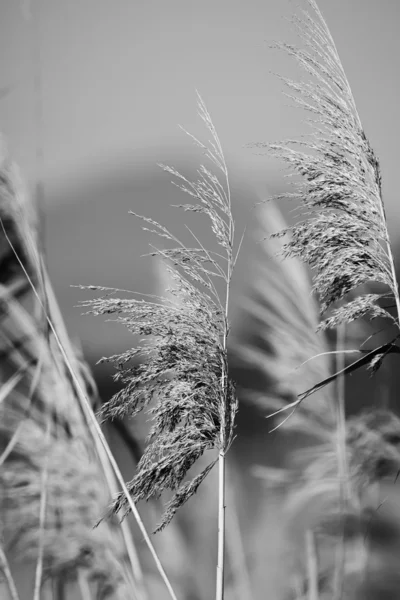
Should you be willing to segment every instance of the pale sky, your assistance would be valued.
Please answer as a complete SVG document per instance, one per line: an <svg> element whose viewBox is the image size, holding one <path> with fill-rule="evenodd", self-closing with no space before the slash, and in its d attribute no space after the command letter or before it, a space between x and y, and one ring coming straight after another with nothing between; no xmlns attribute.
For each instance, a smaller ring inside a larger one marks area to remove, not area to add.
<svg viewBox="0 0 400 600"><path fill-rule="evenodd" d="M34 91L35 59L33 38L37 30L40 43L41 58L44 164L46 178L63 178L114 165L138 152L181 144L182 138L176 124L181 123L190 129L194 120L194 89L199 89L213 116L226 149L252 163L252 157L241 147L249 141L293 135L299 116L286 108L279 94L279 84L268 71L291 72L290 67L277 52L268 49L268 42L293 39L286 18L298 4L287 0L141 0L31 0L31 10L38 20L24 19L19 0L2 0L0 8L0 88L12 86L9 95L0 101L0 126L9 140L13 152L30 178L34 175L35 128L33 118L38 99ZM379 154L388 186L396 180L397 142L399 138L397 61L400 54L400 38L398 34L400 3L396 0L320 0L320 6L329 24L347 72L366 130Z"/></svg>
<svg viewBox="0 0 400 600"><path fill-rule="evenodd" d="M202 130L196 118L195 89L199 90L211 113L231 167L238 178L260 193L268 188L283 189L282 174L273 163L243 146L252 141L273 141L294 136L303 130L300 112L289 108L280 93L281 85L269 71L295 75L292 64L267 45L275 40L294 41L286 19L299 3L288 0L32 0L30 8L35 17L26 18L18 0L0 0L0 89L10 88L0 100L0 125L11 151L31 184L37 176L36 149L39 143L44 152L43 172L46 194L44 210L46 242L50 271L70 326L89 340L99 335L80 320L79 311L71 307L77 294L68 287L74 283L124 284L126 277L133 278L147 267L138 267L136 257L141 253L132 240L142 239L125 214L131 209L158 215L173 199L173 193L164 193L154 166L156 162L193 163L194 149L176 125L180 124L199 136ZM398 72L400 4L399 0L320 0L319 5L326 17L349 78L364 127L381 162L390 232L395 236L400 222L398 198L398 161L400 76ZM43 127L37 132L37 109L43 113ZM36 49L39 40L41 60L38 64ZM40 95L34 81L40 75Z"/></svg>

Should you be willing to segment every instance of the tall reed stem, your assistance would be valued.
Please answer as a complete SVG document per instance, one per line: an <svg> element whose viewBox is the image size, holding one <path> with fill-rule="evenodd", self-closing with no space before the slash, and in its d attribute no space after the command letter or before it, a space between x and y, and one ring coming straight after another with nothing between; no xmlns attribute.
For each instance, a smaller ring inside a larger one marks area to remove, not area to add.
<svg viewBox="0 0 400 600"><path fill-rule="evenodd" d="M348 474L346 440L345 392L345 382L344 375L339 375L337 382L337 397L336 406L337 434L337 450L338 466L339 488L339 513L343 520L340 526L340 538L336 550L333 600L342 600L344 589L344 573L346 544L345 546L344 515L346 505L350 495ZM337 357L336 368L338 372L342 371L345 366L345 355L341 352L345 346L346 326L343 324L338 327L337 332L337 337L336 348L338 352Z"/></svg>
<svg viewBox="0 0 400 600"><path fill-rule="evenodd" d="M47 322L67 368L74 386L84 414L87 420L89 429L94 438L99 440L104 449L105 453L117 480L128 502L130 508L147 546L155 562L158 571L167 589L172 600L177 600L175 593L148 534L137 508L128 490L121 472L100 426L92 409L90 402L72 365L67 351L62 342L54 324L30 276L20 258L5 229L2 221L0 220L4 235L15 255L17 260L21 267L44 313Z"/></svg>
<svg viewBox="0 0 400 600"><path fill-rule="evenodd" d="M226 466L225 462L226 452L226 422L224 417L225 413L225 406L224 410L220 411L221 416L220 435L220 445L218 467L219 467L218 482L218 548L217 565L216 588L216 600L223 600L224 596L224 580L225 558L225 501L226 495L225 476ZM227 382L227 374L225 371L225 365L223 365L222 380L221 386L224 397L223 401L225 405ZM226 350L227 330L227 319L225 319L225 329L223 341L224 350ZM227 286L226 311L227 316L229 293L229 279Z"/></svg>
<svg viewBox="0 0 400 600"><path fill-rule="evenodd" d="M2 574L7 585L9 591L9 595L11 600L20 600L15 582L13 577L11 571L6 555L1 545L0 546L0 571Z"/></svg>
<svg viewBox="0 0 400 600"><path fill-rule="evenodd" d="M226 467L225 463L226 449L226 422L225 417L227 408L226 404L228 384L228 374L226 371L226 365L223 365L222 376L222 388L224 407L220 412L221 416L220 437L219 464L218 503L218 547L217 566L216 589L216 600L223 600L224 596L225 547L225 500L226 496L225 473ZM234 223L231 217L229 220L229 247L227 251L227 259L228 257L226 284L225 313L223 343L223 349L225 354L227 349L227 338L229 330L228 318L230 287L231 279L234 265L233 254ZM223 165L225 172L227 187L227 197L229 212L231 212L231 198L229 181L227 167L223 159Z"/></svg>
<svg viewBox="0 0 400 600"><path fill-rule="evenodd" d="M123 477L106 439L96 418L91 407L90 402L87 398L73 369L70 364L65 351L49 318L49 325L53 333L70 373L88 420L88 425L92 427L103 445L105 452L115 474L117 480L122 490L128 501L129 505L145 541L152 555L159 573L163 580L172 600L177 600L175 593L153 545L147 532L143 522L127 488Z"/></svg>
<svg viewBox="0 0 400 600"><path fill-rule="evenodd" d="M218 556L217 569L216 592L216 600L223 600L224 596L224 577L225 555L225 452L220 449L219 456L219 474L218 497Z"/></svg>

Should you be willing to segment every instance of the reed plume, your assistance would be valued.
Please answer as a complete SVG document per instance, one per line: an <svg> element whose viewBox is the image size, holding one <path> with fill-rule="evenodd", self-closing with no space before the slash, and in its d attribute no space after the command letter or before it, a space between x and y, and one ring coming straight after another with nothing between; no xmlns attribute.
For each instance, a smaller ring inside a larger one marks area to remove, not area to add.
<svg viewBox="0 0 400 600"><path fill-rule="evenodd" d="M143 598L141 574L132 540L126 526L121 533L119 524L110 522L93 529L108 503L110 492L115 491L110 483L109 469L95 444L57 340L49 325L50 316L68 354L70 363L77 380L95 405L97 401L97 390L87 367L70 344L47 276L38 242L38 226L33 205L28 200L16 166L10 160L2 143L0 161L0 349L2 357L0 371L0 443L0 515L4 558L36 564L33 598L38 600L45 586L53 585L56 597L64 597L72 581L77 584L86 599L93 593L99 598L113 597L122 600L131 596L133 591ZM9 591L16 600L17 588L8 576Z"/></svg>
<svg viewBox="0 0 400 600"><path fill-rule="evenodd" d="M293 19L305 49L286 44L276 44L295 59L309 76L307 81L298 82L282 78L295 105L310 113L311 133L301 139L277 144L259 144L287 163L292 172L301 178L289 197L299 204L304 218L292 227L282 228L274 236L283 241L282 256L301 260L312 269L313 290L319 297L322 320L317 329L339 328L338 338L344 338L343 328L360 318L386 318L399 329L400 301L384 206L379 163L363 129L353 96L333 39L315 0L306 0L311 13L304 11ZM399 466L398 443L399 420L393 413L376 410L345 421L343 384L339 381L333 400L337 407L337 427L326 431L322 444L294 457L304 465L292 473L292 491L289 497L293 528L307 533L307 563L302 565L302 584L292 593L295 598L359 598L368 574L368 554L365 550L365 536L372 545L376 542L364 528L369 512L376 508L376 491L383 479L396 475ZM289 409L293 412L307 396L323 389L334 380L365 365L375 372L389 353L400 353L398 331L394 340L367 351L360 351L363 356L346 367L343 363L334 374L325 376L278 412ZM370 284L378 285L379 289L371 293ZM393 317L391 310L393 302L397 311ZM300 543L304 550L304 536Z"/></svg>
<svg viewBox="0 0 400 600"><path fill-rule="evenodd" d="M142 336L142 344L110 359L118 369L115 379L123 384L123 388L100 410L102 419L136 415L145 408L151 417L152 427L135 476L127 486L134 502L159 496L168 489L174 493L156 530L161 530L170 522L177 510L193 496L214 465L219 461L219 537L217 597L223 598L225 455L232 442L237 404L234 386L228 376L226 344L228 333L229 288L236 259L234 252L234 230L228 172L219 138L203 101L198 95L198 113L212 137L207 146L189 134L219 175L202 164L198 172L198 181L191 181L171 167L160 165L173 177L178 188L191 197L195 203L180 205L183 210L206 215L216 240L218 251L207 249L189 228L195 247L187 247L172 233L151 218L137 215L144 223L144 230L156 235L173 248L153 248L151 254L162 259L173 283L166 296L154 296L148 299L120 298L112 297L120 291L90 285L91 290L101 290L109 292L106 296L82 302L94 315L112 315L133 334ZM219 458L211 458L207 466L192 479L186 480L189 471L203 454L216 449ZM113 504L113 511L130 511L126 498L120 494Z"/></svg>
<svg viewBox="0 0 400 600"><path fill-rule="evenodd" d="M346 75L331 34L315 1L306 0L313 14L303 11L302 17L294 16L293 21L306 48L300 49L288 44L276 44L298 62L301 68L310 75L310 80L298 82L282 77L290 97L295 104L311 114L309 122L313 132L299 140L290 140L282 144L268 145L274 155L288 163L290 169L301 177L301 181L290 197L300 203L306 218L292 227L276 234L283 237L290 229L291 239L284 244L283 255L299 258L310 266L313 272L313 289L318 294L324 319L320 328L336 327L367 315L371 318L386 317L394 320L397 327L400 302L384 207L379 162L364 131ZM360 293L360 286L372 283L384 284L386 290L379 293ZM394 318L388 309L388 299L394 299L398 315ZM356 297L348 298L351 291L356 291ZM328 316L326 311L333 309ZM262 147L266 144L255 144Z"/></svg>

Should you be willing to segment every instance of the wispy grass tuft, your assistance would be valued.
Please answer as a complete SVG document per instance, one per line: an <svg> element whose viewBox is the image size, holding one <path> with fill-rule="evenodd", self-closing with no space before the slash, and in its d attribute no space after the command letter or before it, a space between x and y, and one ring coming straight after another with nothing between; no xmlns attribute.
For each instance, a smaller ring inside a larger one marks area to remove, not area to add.
<svg viewBox="0 0 400 600"><path fill-rule="evenodd" d="M378 519L377 491L383 480L392 481L397 477L400 466L400 420L391 411L372 409L349 419L345 426L346 444L346 461L348 474L346 495L342 498L341 483L337 476L338 462L336 432L319 448L314 447L297 454L298 464L303 463L302 475L293 485L288 506L287 519L292 522L303 523L311 522L311 528L317 536L318 544L320 593L332 597L346 597L352 579L357 578L359 586L366 576L368 547L372 544L383 545L378 528L386 525ZM340 571L340 582L337 581L337 551L341 545L344 556ZM354 565L352 556L354 551L358 557ZM304 579L306 579L306 566L304 565Z"/></svg>
<svg viewBox="0 0 400 600"><path fill-rule="evenodd" d="M135 549L126 527L121 535L119 523L108 522L96 531L93 527L107 504L110 491L107 467L95 447L65 360L57 340L66 333L44 266L38 243L34 206L28 200L16 167L8 157L4 145L0 145L0 349L2 357L0 371L0 516L4 554L22 561L37 563L34 597L38 597L51 581L61 594L66 594L67 582L85 578L93 593L122 600L131 596L132 590L144 599ZM68 337L65 345L76 380L94 404L97 400L96 389L86 366L72 349Z"/></svg>
<svg viewBox="0 0 400 600"><path fill-rule="evenodd" d="M308 76L306 80L298 82L282 77L293 103L308 113L311 132L300 139L274 144L255 144L269 149L273 155L285 162L298 181L289 197L300 206L302 220L290 228L282 228L272 237L282 241L281 253L285 258L299 259L311 267L314 291L319 297L322 321L316 329L338 328L337 372L326 377L322 372L319 381L276 412L290 411L289 418L306 397L338 379L335 402L337 409L336 429L327 427L321 445L293 458L304 460L297 489L290 494L294 522L312 533L315 544L308 558L316 552L316 559L303 566L303 579L312 583L300 591L300 597L328 597L335 600L360 594L353 594L365 574L367 564L363 550L366 532L360 530L368 512L376 508L374 492L384 477L395 477L399 467L399 420L393 413L376 410L346 421L343 376L363 366L375 372L388 354L400 352L398 330L395 339L371 350L359 349L363 356L346 367L342 353L346 328L353 321L366 317L386 319L399 330L400 301L383 200L379 162L364 131L349 84L332 37L315 0L306 0L309 9L292 18L303 45L303 49L287 44L275 45L295 59ZM351 554L361 557L356 566L352 563ZM349 523L357 524L357 532L349 531ZM301 543L304 549L304 534Z"/></svg>
<svg viewBox="0 0 400 600"><path fill-rule="evenodd" d="M301 17L296 16L292 19L306 48L300 49L288 44L276 44L297 61L302 69L310 75L309 81L296 82L282 77L289 91L288 95L295 104L311 114L309 121L313 132L299 140L290 140L284 143L267 145L277 157L287 162L291 170L301 176L301 181L290 197L300 202L305 214L306 219L290 228L291 238L284 245L283 252L285 256L297 257L312 267L314 291L318 293L324 318L321 328L335 327L365 316L391 318L399 327L400 302L383 201L379 162L364 132L351 90L331 34L315 1L306 0L313 14L303 11ZM359 287L372 282L384 284L386 292L360 295ZM393 318L388 310L380 305L383 299L387 307L387 298L394 298L397 309L397 317ZM329 315L325 313L339 301L343 303ZM351 291L356 291L356 297L347 297ZM288 229L276 234L283 237ZM263 147L267 144L256 144Z"/></svg>
<svg viewBox="0 0 400 600"><path fill-rule="evenodd" d="M170 248L152 248L151 254L164 260L172 285L165 297L155 296L148 299L118 299L113 296L119 291L93 286L89 289L108 291L107 296L82 302L95 315L111 314L133 334L142 336L142 344L110 359L118 369L115 379L125 385L100 411L102 419L136 415L146 408L152 424L144 453L138 465L136 475L127 486L134 502L159 496L166 490L174 491L156 531L163 529L171 520L178 509L194 494L218 460L220 467L219 492L219 528L218 597L222 597L223 578L225 486L224 481L224 462L226 453L232 443L237 402L233 383L228 378L227 352L229 289L236 258L234 251L234 230L228 172L219 138L203 101L198 95L198 113L211 136L207 146L188 134L203 151L216 174L208 166L200 165L197 181L191 181L173 168L161 165L168 174L173 175L178 188L193 198L194 203L179 205L183 210L206 215L216 240L215 250L207 249L189 228L195 246L187 247L172 233L151 218L135 215L144 222L144 230L161 238ZM186 480L189 471L203 454L210 450L217 450L218 454L195 478ZM121 493L113 504L113 510L130 512L126 499Z"/></svg>

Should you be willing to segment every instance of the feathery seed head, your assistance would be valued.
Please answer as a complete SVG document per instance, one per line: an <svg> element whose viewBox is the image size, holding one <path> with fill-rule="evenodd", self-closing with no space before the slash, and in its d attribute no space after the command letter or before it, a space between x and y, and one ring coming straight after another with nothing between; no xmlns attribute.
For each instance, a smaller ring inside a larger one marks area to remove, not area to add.
<svg viewBox="0 0 400 600"><path fill-rule="evenodd" d="M130 332L142 338L140 345L110 359L118 369L116 378L124 387L103 408L100 414L104 419L136 414L144 409L148 411L152 424L144 453L138 465L137 474L127 486L135 502L160 496L165 489L173 490L175 494L169 503L158 530L168 524L178 508L193 495L216 461L212 461L202 472L189 482L184 481L189 470L207 450L227 450L232 442L234 421L237 404L233 383L228 378L226 343L228 332L227 314L230 282L236 258L233 254L234 229L227 167L217 134L202 100L198 95L199 114L212 137L207 146L190 136L199 145L222 179L205 166L200 167L197 181L190 181L173 168L161 165L166 172L173 175L180 189L195 199L196 203L182 205L183 210L205 214L209 219L220 252L207 250L193 233L195 247L187 247L172 233L151 218L135 215L145 222L144 230L157 235L172 244L173 248L153 249L152 255L162 259L171 282L167 296L153 296L151 300L117 299L109 296L83 302L93 314L115 314L118 321L127 327ZM121 494L114 503L114 510L127 509L127 499ZM216 279L225 283L225 298L221 298L216 286ZM115 294L119 291L90 287Z"/></svg>
<svg viewBox="0 0 400 600"><path fill-rule="evenodd" d="M289 96L296 104L311 114L310 124L313 132L301 140L290 140L286 143L269 145L272 152L303 178L291 197L301 203L307 219L291 228L291 238L284 246L283 255L298 257L312 267L314 279L314 290L320 297L322 314L339 301L345 301L322 324L323 328L334 327L369 314L371 318L391 315L386 309L380 308L378 301L387 294L367 294L349 301L347 295L364 284L376 282L386 285L400 309L399 297L383 204L379 164L362 127L349 84L330 32L314 0L307 0L314 16L304 11L302 17L294 17L294 22L305 45L304 50L285 44L277 45L296 59L300 65L310 76L310 81L299 83L282 78L289 90Z"/></svg>
<svg viewBox="0 0 400 600"><path fill-rule="evenodd" d="M5 156L0 158L0 261L2 265L0 279L0 397L0 523L4 556L10 555L21 561L31 561L42 565L43 582L50 579L60 585L60 594L65 580L77 580L83 569L88 582L95 585L99 597L127 598L132 577L127 566L124 542L115 524L107 523L94 532L93 527L104 510L109 496L106 483L106 471L95 448L75 388L70 379L65 359L56 340L56 334L62 337L63 326L37 243L35 213L22 187L16 166ZM94 399L98 395L85 367L71 347L67 337L63 346L82 389ZM55 330L50 329L47 319L51 320Z"/></svg>

